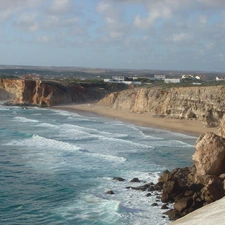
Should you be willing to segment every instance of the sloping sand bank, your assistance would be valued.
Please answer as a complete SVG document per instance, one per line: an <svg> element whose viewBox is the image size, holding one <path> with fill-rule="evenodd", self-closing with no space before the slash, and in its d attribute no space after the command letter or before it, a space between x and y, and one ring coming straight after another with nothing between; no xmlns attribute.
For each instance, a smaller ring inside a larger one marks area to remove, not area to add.
<svg viewBox="0 0 225 225"><path fill-rule="evenodd" d="M189 134L197 136L201 134L209 131L213 132L217 134L219 129L206 127L202 122L194 120L181 120L177 119L159 118L152 115L148 113L144 113L140 114L127 112L113 109L112 108L99 106L95 104L81 104L77 105L73 105L56 106L52 108L54 108L63 110L72 111L79 113L80 112L81 114L85 112L94 113L103 116L115 119L132 123L137 125L144 126L153 127L168 130L174 131L175 132Z"/></svg>

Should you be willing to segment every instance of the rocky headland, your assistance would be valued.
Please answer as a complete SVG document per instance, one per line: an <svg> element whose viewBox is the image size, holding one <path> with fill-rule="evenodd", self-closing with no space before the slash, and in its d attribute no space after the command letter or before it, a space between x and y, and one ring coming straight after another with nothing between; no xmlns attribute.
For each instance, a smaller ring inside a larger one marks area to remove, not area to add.
<svg viewBox="0 0 225 225"><path fill-rule="evenodd" d="M192 157L193 161L193 166L181 168L176 168L171 171L165 170L159 178L157 183L145 183L139 186L132 186L126 187L129 189L146 192L146 197L158 195L156 197L156 202L151 205L154 207L159 205L157 201L159 198L163 204L160 208L168 210L164 213L173 221L176 220L200 208L218 200L225 196L225 138L210 132L201 135L198 139L195 146L196 150ZM113 180L124 181L123 178L114 177ZM135 178L129 182L140 182L138 178Z"/></svg>
<svg viewBox="0 0 225 225"><path fill-rule="evenodd" d="M0 79L0 101L9 100L6 104L15 105L28 105L33 106L46 107L65 104L79 103L83 103L92 101L96 101L102 98L107 94L111 93L111 92L125 89L127 86L120 84L94 83L90 83L86 82L80 83L64 81L55 80L39 80L17 79Z"/></svg>

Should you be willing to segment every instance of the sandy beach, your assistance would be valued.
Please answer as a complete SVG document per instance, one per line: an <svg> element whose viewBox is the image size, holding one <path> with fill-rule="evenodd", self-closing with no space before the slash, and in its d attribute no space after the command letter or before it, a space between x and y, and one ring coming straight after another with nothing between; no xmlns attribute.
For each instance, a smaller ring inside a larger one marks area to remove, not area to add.
<svg viewBox="0 0 225 225"><path fill-rule="evenodd" d="M82 114L86 113L88 115L94 114L126 122L132 123L136 125L151 127L158 128L175 132L193 135L197 137L201 134L207 132L211 132L218 133L218 128L212 128L206 127L201 121L191 120L181 120L177 119L159 118L154 116L148 113L144 113L140 114L116 110L108 107L105 107L94 104L73 104L71 105L56 106L52 108L63 110L72 111Z"/></svg>

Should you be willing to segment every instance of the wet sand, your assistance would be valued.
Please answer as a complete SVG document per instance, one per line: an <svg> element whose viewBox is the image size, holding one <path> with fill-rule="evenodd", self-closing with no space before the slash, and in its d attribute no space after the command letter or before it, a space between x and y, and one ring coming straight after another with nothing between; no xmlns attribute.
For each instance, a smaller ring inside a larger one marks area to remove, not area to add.
<svg viewBox="0 0 225 225"><path fill-rule="evenodd" d="M140 114L136 113L132 113L125 111L116 110L108 107L105 107L94 104L72 104L70 105L56 106L52 108L69 111L73 111L77 113L89 115L90 116L95 114L113 119L131 123L142 126L157 128L185 134L193 135L197 137L201 134L207 132L211 132L218 133L218 128L210 128L205 126L201 121L193 120L182 120L178 119L160 118L155 116L148 113L142 113Z"/></svg>

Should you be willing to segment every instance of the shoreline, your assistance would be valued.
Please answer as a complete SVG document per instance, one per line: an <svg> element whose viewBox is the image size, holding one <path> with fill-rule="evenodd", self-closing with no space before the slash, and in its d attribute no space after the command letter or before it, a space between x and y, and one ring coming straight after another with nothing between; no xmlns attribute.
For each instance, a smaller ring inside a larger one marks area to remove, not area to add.
<svg viewBox="0 0 225 225"><path fill-rule="evenodd" d="M156 128L189 135L198 137L200 134L208 132L213 132L218 135L218 128L214 127L213 128L205 127L201 121L193 120L186 120L167 118L161 118L155 117L149 113L133 113L125 111L116 110L109 107L100 106L92 103L90 104L70 104L68 105L54 106L50 108L56 109L74 112L82 115L92 116L96 116L94 115L100 116L131 123L140 126L147 127Z"/></svg>

